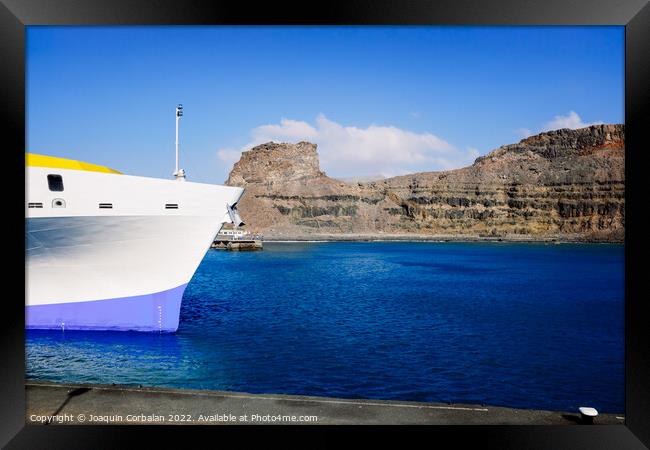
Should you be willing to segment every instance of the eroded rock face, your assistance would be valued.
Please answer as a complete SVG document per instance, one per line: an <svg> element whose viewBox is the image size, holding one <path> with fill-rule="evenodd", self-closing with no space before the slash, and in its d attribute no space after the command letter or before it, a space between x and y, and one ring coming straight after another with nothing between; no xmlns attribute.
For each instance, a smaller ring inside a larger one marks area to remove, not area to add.
<svg viewBox="0 0 650 450"><path fill-rule="evenodd" d="M351 184L332 179L320 171L316 146L310 143L284 144L266 143L245 152L230 174L226 184L246 187L246 193L240 204L240 210L250 229L273 238L311 238L353 234L372 236L394 235L488 237L543 239L548 238L590 240L623 241L624 232L625 203L624 196L624 125L597 125L577 130L564 129L532 136L515 144L503 146L476 160L472 166L444 172L425 172L366 183Z"/></svg>
<svg viewBox="0 0 650 450"><path fill-rule="evenodd" d="M315 144L300 142L296 144L277 144L271 142L257 146L250 150L243 153L241 158L234 166L226 183L233 186L253 184L269 184L303 180L323 176L319 166L319 160Z"/></svg>

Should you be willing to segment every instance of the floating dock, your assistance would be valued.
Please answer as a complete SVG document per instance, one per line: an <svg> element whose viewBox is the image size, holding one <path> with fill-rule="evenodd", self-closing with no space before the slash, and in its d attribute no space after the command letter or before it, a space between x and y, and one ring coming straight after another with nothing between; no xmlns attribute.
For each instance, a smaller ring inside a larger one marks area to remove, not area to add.
<svg viewBox="0 0 650 450"><path fill-rule="evenodd" d="M221 249L235 251L262 250L263 248L262 240L254 240L256 239L247 240L243 239L239 240L216 239L213 243L211 247L217 249Z"/></svg>
<svg viewBox="0 0 650 450"><path fill-rule="evenodd" d="M277 424L453 424L468 424L567 425L583 423L579 412L563 412L495 407L480 405L468 405L357 399L348 399L272 394L254 394L218 391L133 387L128 386L67 384L39 382L26 382L26 423L31 424ZM594 419L593 424L624 424L624 416L600 414Z"/></svg>

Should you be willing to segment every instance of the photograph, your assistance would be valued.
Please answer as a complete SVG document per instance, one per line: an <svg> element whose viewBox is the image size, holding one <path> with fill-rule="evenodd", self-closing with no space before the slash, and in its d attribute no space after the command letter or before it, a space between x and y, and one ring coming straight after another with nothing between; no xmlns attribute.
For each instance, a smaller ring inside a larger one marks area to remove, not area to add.
<svg viewBox="0 0 650 450"><path fill-rule="evenodd" d="M626 425L626 34L624 26L328 25L200 25L80 26L29 25L25 31L25 424L33 425Z"/></svg>
<svg viewBox="0 0 650 450"><path fill-rule="evenodd" d="M77 449L176 448L180 445L330 449L358 440L366 447L409 447L417 445L504 450L646 450L650 448L650 310L646 294L644 213L650 113L650 0L497 0L330 1L319 5L209 1L0 0L0 46L5 185L24 189L6 215L5 262L21 259L18 276L6 270L0 399L0 447L4 449Z"/></svg>

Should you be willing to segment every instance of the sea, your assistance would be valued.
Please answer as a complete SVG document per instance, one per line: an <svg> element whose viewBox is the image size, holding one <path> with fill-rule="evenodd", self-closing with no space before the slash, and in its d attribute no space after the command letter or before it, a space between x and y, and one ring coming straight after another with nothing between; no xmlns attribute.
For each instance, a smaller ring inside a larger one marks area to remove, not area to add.
<svg viewBox="0 0 650 450"><path fill-rule="evenodd" d="M624 244L453 243L445 242L329 242L295 243L264 242L264 251L248 252L209 250L184 293L178 332L171 334L120 332L27 330L26 335L26 379L59 382L117 384L351 398L473 404L566 411L574 411L580 406L593 406L601 412L624 413Z"/></svg>

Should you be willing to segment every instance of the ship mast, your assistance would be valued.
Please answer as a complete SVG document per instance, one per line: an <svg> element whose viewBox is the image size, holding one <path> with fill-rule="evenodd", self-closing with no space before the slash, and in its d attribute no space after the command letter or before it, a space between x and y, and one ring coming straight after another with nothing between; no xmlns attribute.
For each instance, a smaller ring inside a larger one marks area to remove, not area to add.
<svg viewBox="0 0 650 450"><path fill-rule="evenodd" d="M185 181L186 178L184 169L179 169L179 126L180 118L183 114L183 108L182 104L178 104L176 108L176 136L175 145L176 151L175 158L176 156L175 163L175 171L173 174L176 178L176 180L181 181Z"/></svg>

